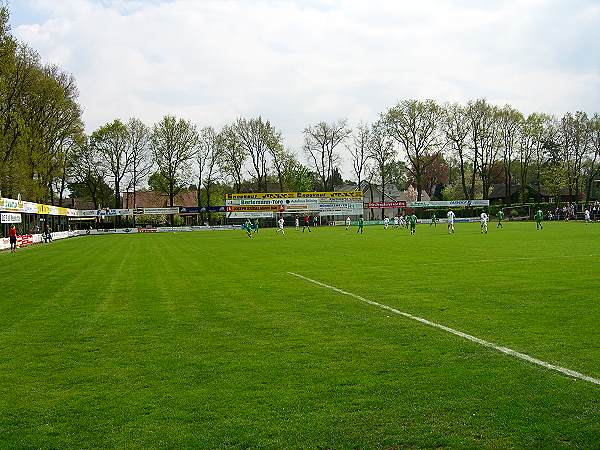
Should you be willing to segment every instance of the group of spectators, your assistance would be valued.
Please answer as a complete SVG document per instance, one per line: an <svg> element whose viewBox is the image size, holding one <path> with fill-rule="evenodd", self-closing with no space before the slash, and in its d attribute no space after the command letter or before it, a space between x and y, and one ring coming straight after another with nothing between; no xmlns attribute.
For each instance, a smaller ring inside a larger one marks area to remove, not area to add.
<svg viewBox="0 0 600 450"><path fill-rule="evenodd" d="M550 210L548 212L548 220L577 220L577 212L576 205L572 203L569 203L561 207L557 206L554 211ZM590 202L588 206L584 208L582 212L589 211L589 214L592 221L597 220L600 216L600 204L599 200L594 202Z"/></svg>
<svg viewBox="0 0 600 450"><path fill-rule="evenodd" d="M9 229L9 235L10 249L11 253L16 253L18 241L18 237L19 235L15 226L11 225ZM43 240L46 244L53 241L51 229L46 225L44 228L42 235ZM35 229L35 233L38 234L40 233L40 227L36 225Z"/></svg>

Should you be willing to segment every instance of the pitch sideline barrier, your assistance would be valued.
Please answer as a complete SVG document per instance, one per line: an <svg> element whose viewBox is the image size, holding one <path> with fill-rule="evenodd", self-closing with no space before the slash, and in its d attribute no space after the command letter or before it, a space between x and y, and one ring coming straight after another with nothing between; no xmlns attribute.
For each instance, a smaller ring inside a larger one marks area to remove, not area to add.
<svg viewBox="0 0 600 450"><path fill-rule="evenodd" d="M97 229L87 230L81 230L58 232L51 233L53 240L58 240L80 236L96 236L101 235L124 234L150 233L181 232L212 231L238 230L242 227L238 225L227 225L225 226L215 226L169 227L145 228L130 228L98 230ZM17 247L21 248L45 242L42 234L18 235ZM0 251L6 250L10 250L10 243L9 238L0 238Z"/></svg>
<svg viewBox="0 0 600 450"><path fill-rule="evenodd" d="M472 223L480 221L480 217L472 217L470 218L455 218L454 223ZM365 220L364 223L365 226L380 225L384 225L383 220ZM419 224L429 224L432 222L431 219L418 219L417 222ZM345 226L345 221L334 221L335 226ZM441 218L436 221L439 223L447 223L447 218ZM357 226L358 222L355 220L351 221L352 226ZM394 226L393 218L390 218L389 226Z"/></svg>
<svg viewBox="0 0 600 450"><path fill-rule="evenodd" d="M18 236L17 240L17 244L18 248L22 248L31 245L38 244L44 242L44 238L43 234L34 234L22 235ZM86 232L78 229L77 231L71 231L55 232L51 233L52 237L52 240L59 240L82 235ZM0 238L0 250L6 250L10 249L10 243L9 238Z"/></svg>

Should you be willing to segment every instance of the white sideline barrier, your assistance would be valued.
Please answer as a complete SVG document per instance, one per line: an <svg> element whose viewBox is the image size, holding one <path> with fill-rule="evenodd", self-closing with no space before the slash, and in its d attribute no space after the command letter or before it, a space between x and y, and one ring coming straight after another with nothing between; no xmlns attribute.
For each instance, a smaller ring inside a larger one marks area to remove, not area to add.
<svg viewBox="0 0 600 450"><path fill-rule="evenodd" d="M78 236L95 235L93 236L104 235L123 234L179 232L214 231L237 230L241 229L241 225L224 225L220 226L202 226L180 227L135 228L78 230L73 231L55 232L51 233L53 240L59 240ZM42 234L33 234L31 235L22 235L18 237L18 247L20 248L35 244L43 243L44 239ZM9 238L0 238L0 251L10 249L10 243Z"/></svg>
<svg viewBox="0 0 600 450"><path fill-rule="evenodd" d="M19 236L17 242L18 248L26 247L27 246L44 242L43 234L32 234L30 235L23 235ZM85 231L77 230L79 231L71 231L55 232L51 233L52 237L52 240L59 240L77 236L85 234ZM6 250L10 249L10 243L9 238L0 238L0 250Z"/></svg>

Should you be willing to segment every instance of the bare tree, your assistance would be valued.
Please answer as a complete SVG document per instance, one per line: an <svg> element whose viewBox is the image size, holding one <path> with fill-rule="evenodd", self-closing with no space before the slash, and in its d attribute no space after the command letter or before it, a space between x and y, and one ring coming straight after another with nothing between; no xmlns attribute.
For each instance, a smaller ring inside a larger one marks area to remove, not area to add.
<svg viewBox="0 0 600 450"><path fill-rule="evenodd" d="M521 113L508 105L507 105L499 111L500 129L501 140L503 152L503 161L505 188L505 200L510 206L512 195L512 167L520 140L520 133L524 119Z"/></svg>
<svg viewBox="0 0 600 450"><path fill-rule="evenodd" d="M333 173L337 166L340 160L338 155L336 149L348 136L351 132L347 126L347 122L345 119L330 123L322 122L304 129L304 148L314 169L315 169L324 190L333 190Z"/></svg>
<svg viewBox="0 0 600 450"><path fill-rule="evenodd" d="M127 144L131 153L131 174L127 190L133 190L133 208L137 207L137 191L142 181L147 179L153 167L153 162L151 157L150 144L150 129L140 120L136 118L131 118L126 125L127 133Z"/></svg>
<svg viewBox="0 0 600 450"><path fill-rule="evenodd" d="M588 162L588 171L586 179L586 183L585 200L587 204L590 201L593 184L600 173L600 164L597 163L600 159L600 114L596 113L590 120L589 124L590 128L590 156Z"/></svg>
<svg viewBox="0 0 600 450"><path fill-rule="evenodd" d="M286 187L286 180L288 179L289 171L293 169L297 163L295 156L290 150L286 150L280 142L276 142L270 146L270 153L273 166L279 186L279 191L284 192Z"/></svg>
<svg viewBox="0 0 600 450"><path fill-rule="evenodd" d="M500 129L498 117L498 110L495 106L489 105L485 99L481 99L467 103L467 116L469 117L471 128L471 143L476 161L476 170L482 182L482 192L484 200L488 198L490 189L493 182L494 167L498 157L500 149Z"/></svg>
<svg viewBox="0 0 600 450"><path fill-rule="evenodd" d="M417 200L421 201L424 182L425 169L436 160L444 147L445 141L438 127L441 117L441 108L432 100L421 101L415 100L406 100L389 109L382 118L390 136L396 140L403 148L408 162L407 169L415 181L417 193Z"/></svg>
<svg viewBox="0 0 600 450"><path fill-rule="evenodd" d="M476 171L476 158L471 154L469 144L469 138L471 134L470 125L465 108L457 103L445 105L442 118L443 122L443 130L451 149L458 157L459 166L461 178L461 184L464 195L466 199L473 199L475 194L475 182L474 178ZM470 182L467 177L471 177Z"/></svg>
<svg viewBox="0 0 600 450"><path fill-rule="evenodd" d="M560 132L561 144L563 152L563 158L566 164L566 172L570 199L578 202L581 183L582 167L583 159L589 150L590 146L591 129L589 125L589 120L586 113L577 111L574 115L570 113L565 114L560 122Z"/></svg>
<svg viewBox="0 0 600 450"><path fill-rule="evenodd" d="M545 131L545 124L551 119L547 116L542 114L534 113L529 115L525 121L521 124L520 137L520 144L518 147L519 169L519 179L521 186L521 201L526 203L528 194L527 188L529 182L532 159L535 158L536 166L541 168ZM539 180L539 169L536 176L536 180ZM540 187L538 184L538 192Z"/></svg>
<svg viewBox="0 0 600 450"><path fill-rule="evenodd" d="M211 202L212 189L218 177L217 167L222 147L219 141L219 136L212 127L205 127L200 132L197 156L198 170L198 206L202 206L202 202L201 189L204 188L206 195L206 206L210 206ZM209 210L208 217L210 222L211 218L211 214Z"/></svg>
<svg viewBox="0 0 600 450"><path fill-rule="evenodd" d="M150 143L154 158L159 170L160 185L169 198L169 206L174 206L174 197L189 180L190 172L189 162L195 155L198 139L198 133L195 126L191 122L171 116L165 116L161 121L154 125L150 139Z"/></svg>
<svg viewBox="0 0 600 450"><path fill-rule="evenodd" d="M235 131L232 126L225 126L219 134L219 144L221 148L219 154L220 155L218 163L219 168L222 174L232 182L236 193L240 192L243 179L243 168L247 158L246 154L243 150Z"/></svg>
<svg viewBox="0 0 600 450"><path fill-rule="evenodd" d="M357 189L362 189L362 186L361 186L369 157L369 142L371 138L371 127L361 122L354 131L352 138L352 143L347 147L352 157L353 171L357 181Z"/></svg>
<svg viewBox="0 0 600 450"><path fill-rule="evenodd" d="M388 178L390 166L393 162L396 155L396 150L393 141L387 133L384 125L378 122L373 125L368 143L369 158L373 161L375 172L381 184L381 202L385 201L385 195L386 182ZM381 209L382 220L383 219L385 210Z"/></svg>
<svg viewBox="0 0 600 450"><path fill-rule="evenodd" d="M258 118L248 119L238 119L234 126L237 137L242 149L249 155L252 163L253 170L250 174L256 178L257 188L258 191L267 190L267 160L270 146L275 146L274 141L280 140L279 135L271 125L269 121L265 121L259 116Z"/></svg>

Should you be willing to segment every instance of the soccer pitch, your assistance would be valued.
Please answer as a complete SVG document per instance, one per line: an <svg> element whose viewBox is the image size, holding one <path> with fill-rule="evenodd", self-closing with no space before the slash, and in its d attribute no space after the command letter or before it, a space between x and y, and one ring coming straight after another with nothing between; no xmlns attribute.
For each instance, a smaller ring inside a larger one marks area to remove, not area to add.
<svg viewBox="0 0 600 450"><path fill-rule="evenodd" d="M425 447L498 448L598 448L600 441L600 385L531 363L361 300L374 302L600 380L600 226L577 223L546 223L543 231L536 231L535 223L507 223L500 232L492 222L488 235L479 234L479 224L456 224L456 235L448 236L445 225L419 225L414 237L405 229L366 227L363 236L343 227L319 228L303 233L287 227L285 236L264 228L250 240L242 231L81 237L1 254L0 349L0 447L49 448L184 448L414 448Z"/></svg>

